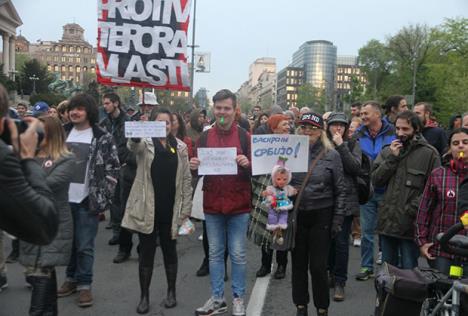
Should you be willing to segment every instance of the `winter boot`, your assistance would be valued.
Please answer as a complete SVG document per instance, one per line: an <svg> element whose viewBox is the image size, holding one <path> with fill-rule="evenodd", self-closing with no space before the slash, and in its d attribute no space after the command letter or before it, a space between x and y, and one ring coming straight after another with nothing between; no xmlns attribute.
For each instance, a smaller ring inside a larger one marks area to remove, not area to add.
<svg viewBox="0 0 468 316"><path fill-rule="evenodd" d="M149 288L151 281L153 271L153 267L141 267L140 265L139 270L139 279L141 294L140 303L138 304L137 311L138 314L145 314L149 312Z"/></svg>

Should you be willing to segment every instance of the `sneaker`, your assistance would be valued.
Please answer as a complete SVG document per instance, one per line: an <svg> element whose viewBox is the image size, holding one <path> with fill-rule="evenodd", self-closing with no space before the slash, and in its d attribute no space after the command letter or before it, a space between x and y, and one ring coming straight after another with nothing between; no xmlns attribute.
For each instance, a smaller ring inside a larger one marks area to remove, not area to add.
<svg viewBox="0 0 468 316"><path fill-rule="evenodd" d="M232 304L232 316L246 316L246 312L244 302L245 301L241 298L234 298Z"/></svg>
<svg viewBox="0 0 468 316"><path fill-rule="evenodd" d="M360 247L361 245L361 239L359 238L355 239L353 241L353 246L356 247Z"/></svg>
<svg viewBox="0 0 468 316"><path fill-rule="evenodd" d="M382 252L378 252L377 259L376 258L376 263L377 265L381 265L382 263Z"/></svg>
<svg viewBox="0 0 468 316"><path fill-rule="evenodd" d="M201 307L196 309L195 314L197 316L206 316L217 315L222 314L227 312L227 305L224 299L218 300L217 300L213 297L212 297Z"/></svg>
<svg viewBox="0 0 468 316"><path fill-rule="evenodd" d="M338 283L335 285L334 292L333 300L337 302L340 302L345 300L345 294L344 285Z"/></svg>
<svg viewBox="0 0 468 316"><path fill-rule="evenodd" d="M79 291L78 306L81 307L87 307L92 306L93 302L93 298L90 290L88 289L84 289Z"/></svg>
<svg viewBox="0 0 468 316"><path fill-rule="evenodd" d="M374 277L374 272L367 268L361 268L361 269L360 273L357 274L355 278L359 281L364 281L369 279L370 278Z"/></svg>
<svg viewBox="0 0 468 316"><path fill-rule="evenodd" d="M8 287L7 278L5 274L0 274L0 292Z"/></svg>
<svg viewBox="0 0 468 316"><path fill-rule="evenodd" d="M77 291L77 287L76 283L71 282L66 280L57 292L57 297L64 297L69 296L76 292Z"/></svg>

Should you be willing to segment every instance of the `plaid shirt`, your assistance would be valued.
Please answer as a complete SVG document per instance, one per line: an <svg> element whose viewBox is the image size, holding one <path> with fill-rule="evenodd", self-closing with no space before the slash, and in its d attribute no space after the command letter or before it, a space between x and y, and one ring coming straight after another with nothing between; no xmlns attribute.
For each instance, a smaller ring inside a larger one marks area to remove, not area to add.
<svg viewBox="0 0 468 316"><path fill-rule="evenodd" d="M466 176L468 172L457 173L448 166L444 166L434 169L426 184L422 198L421 198L416 220L415 240L419 247L427 243L434 243L434 246L429 249L429 253L433 256L438 257L445 257L453 260L455 256L442 251L440 246L436 240L437 233L445 232L453 225L458 222L462 212L457 210L458 190L460 184ZM468 229L459 233L468 236ZM463 261L468 261L468 259L463 259Z"/></svg>

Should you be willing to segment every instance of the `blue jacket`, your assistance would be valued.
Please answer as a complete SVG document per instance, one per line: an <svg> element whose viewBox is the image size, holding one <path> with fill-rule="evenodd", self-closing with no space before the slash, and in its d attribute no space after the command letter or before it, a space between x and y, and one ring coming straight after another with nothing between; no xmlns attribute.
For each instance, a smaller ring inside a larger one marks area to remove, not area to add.
<svg viewBox="0 0 468 316"><path fill-rule="evenodd" d="M366 126L362 126L354 133L354 138L358 139L361 147L362 152L369 156L373 161L377 158L383 147L390 144L396 138L395 131L394 127L386 121L382 119L382 127L381 129L375 138L371 137L368 130Z"/></svg>
<svg viewBox="0 0 468 316"><path fill-rule="evenodd" d="M378 154L382 151L383 147L389 145L396 138L394 126L385 120L382 120L382 127L381 129L375 138L371 137L368 130L366 126L361 126L355 133L353 137L359 140L360 146L363 153L370 157L373 161L377 158ZM386 188L375 187L373 192L380 193L384 193Z"/></svg>

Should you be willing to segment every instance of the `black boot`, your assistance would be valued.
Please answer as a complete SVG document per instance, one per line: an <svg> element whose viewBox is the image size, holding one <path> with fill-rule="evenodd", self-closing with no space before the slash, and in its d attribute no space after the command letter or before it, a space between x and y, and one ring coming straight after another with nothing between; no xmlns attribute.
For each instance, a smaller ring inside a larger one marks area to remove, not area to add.
<svg viewBox="0 0 468 316"><path fill-rule="evenodd" d="M205 276L209 274L209 263L207 258L204 258L204 259L199 269L197 270L196 275L196 276L200 277Z"/></svg>
<svg viewBox="0 0 468 316"><path fill-rule="evenodd" d="M153 267L139 267L139 281L140 285L141 295L140 303L138 304L137 311L138 314L145 314L149 312L149 288L151 281L153 271Z"/></svg>
<svg viewBox="0 0 468 316"><path fill-rule="evenodd" d="M167 296L165 300L163 302L164 307L167 308L172 308L176 306L177 305L176 296L176 285L177 273L178 265L179 264L175 263L173 264L169 264L165 265L165 268L168 288L167 289Z"/></svg>
<svg viewBox="0 0 468 316"><path fill-rule="evenodd" d="M57 315L56 294L56 280L48 276L30 276L29 279L32 285L31 302L29 313L30 316L53 316ZM53 302L55 299L55 307Z"/></svg>

